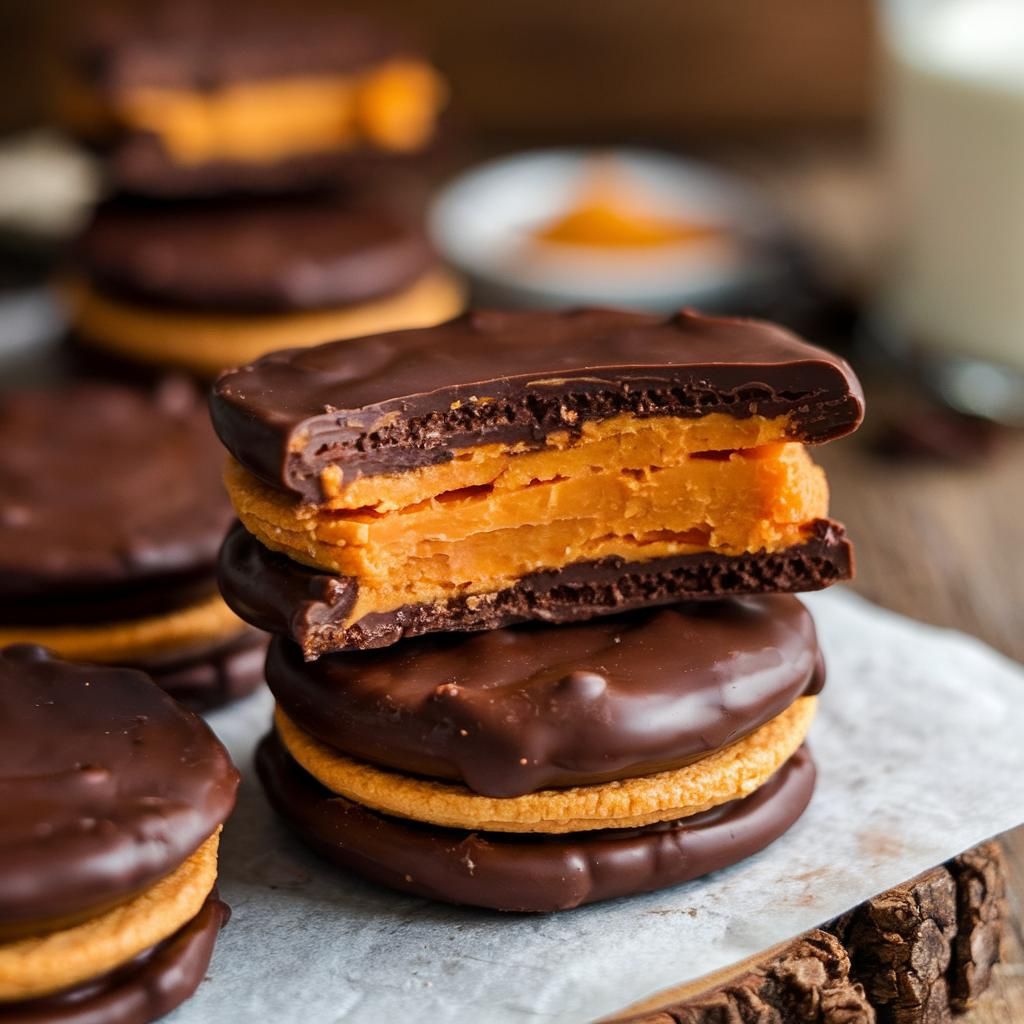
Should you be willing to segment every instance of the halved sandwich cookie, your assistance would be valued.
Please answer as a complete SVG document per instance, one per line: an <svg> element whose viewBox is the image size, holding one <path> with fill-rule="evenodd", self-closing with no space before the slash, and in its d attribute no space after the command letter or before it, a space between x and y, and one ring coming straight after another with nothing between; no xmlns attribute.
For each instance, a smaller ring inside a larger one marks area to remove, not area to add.
<svg viewBox="0 0 1024 1024"><path fill-rule="evenodd" d="M214 425L231 455L225 481L244 530L230 535L220 559L221 587L227 601L247 622L295 638L310 659L330 651L380 646L426 632L490 629L518 621L564 622L684 598L814 590L850 576L853 556L841 526L827 519L828 485L804 447L847 434L861 422L863 403L858 382L844 361L771 324L682 313L667 319L636 313L588 310L570 313L473 313L432 329L392 333L273 354L220 377L212 398Z"/></svg>

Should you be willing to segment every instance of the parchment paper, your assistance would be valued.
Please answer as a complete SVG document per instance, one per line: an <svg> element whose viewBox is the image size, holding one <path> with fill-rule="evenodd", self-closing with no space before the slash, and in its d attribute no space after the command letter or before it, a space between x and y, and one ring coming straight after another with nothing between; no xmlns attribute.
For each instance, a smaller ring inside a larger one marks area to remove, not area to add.
<svg viewBox="0 0 1024 1024"><path fill-rule="evenodd" d="M784 941L1024 820L1024 669L962 634L939 630L890 614L838 589L806 598L817 620L830 674L810 740L820 770L818 787L809 811L787 835L753 859L703 880L665 891L549 916L508 915L447 907L377 889L330 867L307 852L271 814L251 773L251 749L269 721L270 699L266 692L210 718L246 775L238 810L224 833L220 888L235 913L219 941L208 976L194 998L170 1016L173 1024L400 1022L582 1022L614 1012L662 989L686 982Z"/></svg>

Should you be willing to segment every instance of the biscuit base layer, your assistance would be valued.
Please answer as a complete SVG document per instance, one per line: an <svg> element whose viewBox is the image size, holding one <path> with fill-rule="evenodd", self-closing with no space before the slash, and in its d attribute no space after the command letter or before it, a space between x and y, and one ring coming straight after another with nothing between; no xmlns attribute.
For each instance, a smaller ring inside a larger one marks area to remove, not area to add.
<svg viewBox="0 0 1024 1024"><path fill-rule="evenodd" d="M450 828L519 833L564 833L613 828L631 828L688 817L747 796L763 785L803 743L815 713L816 697L805 697L742 740L683 768L607 783L558 790L550 789L512 798L493 798L476 794L463 785L403 775L348 758L307 735L278 708L275 714L276 730L290 756L329 791L361 805L386 814Z"/></svg>
<svg viewBox="0 0 1024 1024"><path fill-rule="evenodd" d="M329 309L265 314L235 314L165 309L127 302L101 293L82 280L72 281L64 288L74 328L85 343L134 361L181 368L208 378L225 368L247 363L274 349L316 345L325 341L408 328L432 326L458 314L465 304L465 291L456 277L445 271L433 271L394 295L360 304Z"/></svg>
<svg viewBox="0 0 1024 1024"><path fill-rule="evenodd" d="M819 590L853 575L853 551L842 527L831 520L817 520L803 543L776 553L761 551L737 557L702 553L632 563L617 557L530 574L504 589L488 593L463 595L446 601L404 605L389 612L366 615L352 622L351 612L358 598L359 581L306 567L264 547L239 524L230 531L220 551L218 574L223 595L239 616L257 628L293 638L309 661L330 652L386 647L406 638L432 633L490 630L524 622L569 623L654 605L755 594L791 594Z"/></svg>
<svg viewBox="0 0 1024 1024"><path fill-rule="evenodd" d="M38 644L66 659L104 663L130 663L149 660L162 655L184 656L190 651L239 638L245 633L245 626L219 596L215 593L196 603L175 611L138 620L82 626L0 626L0 647L12 644Z"/></svg>
<svg viewBox="0 0 1024 1024"><path fill-rule="evenodd" d="M212 892L197 915L171 936L108 974L54 994L14 1003L0 1004L0 1021L23 1024L142 1024L160 1019L191 996L205 978L219 932L230 916L229 908Z"/></svg>
<svg viewBox="0 0 1024 1024"><path fill-rule="evenodd" d="M423 897L505 911L549 912L675 885L728 866L763 849L790 828L809 804L815 781L814 765L806 748L801 748L759 789L749 796L684 820L630 829L615 829L560 836L494 834L445 829L385 816L331 793L295 763L275 734L269 735L256 751L256 767L270 802L310 846L330 861L382 885Z"/></svg>
<svg viewBox="0 0 1024 1024"><path fill-rule="evenodd" d="M139 895L99 916L67 929L0 945L0 1003L26 1000L54 993L108 973L171 936L197 915L213 889L217 874L217 856L220 828L201 847L172 873Z"/></svg>

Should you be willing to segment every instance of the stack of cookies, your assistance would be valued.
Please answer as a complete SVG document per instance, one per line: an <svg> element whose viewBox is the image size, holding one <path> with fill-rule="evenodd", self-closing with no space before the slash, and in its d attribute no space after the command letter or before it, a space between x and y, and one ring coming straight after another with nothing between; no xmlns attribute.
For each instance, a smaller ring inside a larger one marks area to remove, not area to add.
<svg viewBox="0 0 1024 1024"><path fill-rule="evenodd" d="M219 544L234 516L220 484L222 458L200 392L182 379L167 379L151 391L108 383L78 382L47 390L25 390L0 396L0 644L39 644L66 658L141 668L178 700L198 710L215 707L251 692L262 683L265 638L231 613L216 590L216 557Z"/></svg>
<svg viewBox="0 0 1024 1024"><path fill-rule="evenodd" d="M440 322L463 308L462 286L442 268L426 241L419 214L378 182L402 170L417 180L415 159L432 144L447 91L438 75L414 46L383 27L334 8L301 11L260 0L247 4L157 0L124 8L89 7L66 66L60 106L64 127L101 155L112 198L101 204L73 250L65 291L74 335L87 349L137 364L177 367L206 377L277 347Z"/></svg>
<svg viewBox="0 0 1024 1024"><path fill-rule="evenodd" d="M775 840L799 817L811 797L815 769L803 744L825 676L812 621L794 595L849 577L852 553L841 526L827 518L827 484L805 447L850 433L863 416L860 388L845 362L767 323L679 314L670 318L589 309L570 313L475 313L440 326L280 352L220 377L211 400L215 427L231 455L225 479L240 522L220 551L220 588L229 605L249 623L273 633L266 676L278 702L274 730L259 749L258 768L271 802L310 844L338 863L394 888L447 901L518 911L548 911L671 885L733 863Z"/></svg>

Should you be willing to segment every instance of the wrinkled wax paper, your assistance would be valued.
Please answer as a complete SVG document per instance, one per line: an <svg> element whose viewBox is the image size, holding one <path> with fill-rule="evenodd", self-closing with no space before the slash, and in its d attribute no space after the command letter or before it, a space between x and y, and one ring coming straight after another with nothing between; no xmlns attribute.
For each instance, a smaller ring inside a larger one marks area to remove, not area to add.
<svg viewBox="0 0 1024 1024"><path fill-rule="evenodd" d="M239 807L223 834L220 887L234 914L219 940L208 976L195 996L168 1019L175 1024L387 1022L563 1023L588 1021L762 951L802 932L1024 820L1024 669L969 637L929 627L884 611L840 589L805 598L815 615L828 664L828 681L810 738L820 775L809 811L788 834L754 858L710 877L669 890L546 916L510 915L448 907L378 889L325 864L304 849L269 811L251 769L251 751L269 721L271 702L266 692L209 717L245 774Z"/></svg>

